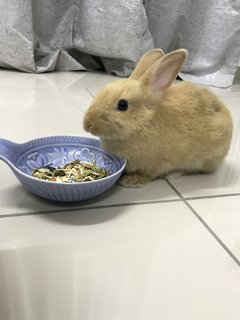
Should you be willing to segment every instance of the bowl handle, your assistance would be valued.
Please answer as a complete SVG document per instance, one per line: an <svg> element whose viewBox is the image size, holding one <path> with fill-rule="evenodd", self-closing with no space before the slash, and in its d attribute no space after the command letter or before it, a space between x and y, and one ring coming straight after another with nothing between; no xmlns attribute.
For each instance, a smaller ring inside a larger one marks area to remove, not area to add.
<svg viewBox="0 0 240 320"><path fill-rule="evenodd" d="M12 162L12 157L15 153L16 154L18 144L13 142L6 139L0 138L0 159L1 159L6 162Z"/></svg>

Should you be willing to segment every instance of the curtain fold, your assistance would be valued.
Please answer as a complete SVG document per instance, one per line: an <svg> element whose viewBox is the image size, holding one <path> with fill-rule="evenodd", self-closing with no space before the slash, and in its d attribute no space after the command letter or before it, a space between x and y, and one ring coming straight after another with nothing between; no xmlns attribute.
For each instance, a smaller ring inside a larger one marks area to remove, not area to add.
<svg viewBox="0 0 240 320"><path fill-rule="evenodd" d="M189 57L180 75L183 79L210 85L222 87L227 87L232 84L240 56L240 1L228 0L201 0L197 1L187 0L121 0L117 1L107 0L10 0L0 0L0 67L16 69L26 72L34 72L38 73L59 70L103 70L124 77L128 76L141 56L148 50L155 47L160 47L166 52L179 48L186 48L189 52Z"/></svg>

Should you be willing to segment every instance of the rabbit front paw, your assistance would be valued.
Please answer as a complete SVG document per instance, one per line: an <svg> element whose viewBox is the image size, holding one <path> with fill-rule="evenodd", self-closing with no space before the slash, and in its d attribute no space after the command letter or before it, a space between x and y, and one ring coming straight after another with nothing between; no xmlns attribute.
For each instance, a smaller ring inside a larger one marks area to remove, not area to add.
<svg viewBox="0 0 240 320"><path fill-rule="evenodd" d="M121 178L119 179L118 183L123 186L125 187L132 188L139 188L146 184L150 180L148 177L137 174L123 174Z"/></svg>

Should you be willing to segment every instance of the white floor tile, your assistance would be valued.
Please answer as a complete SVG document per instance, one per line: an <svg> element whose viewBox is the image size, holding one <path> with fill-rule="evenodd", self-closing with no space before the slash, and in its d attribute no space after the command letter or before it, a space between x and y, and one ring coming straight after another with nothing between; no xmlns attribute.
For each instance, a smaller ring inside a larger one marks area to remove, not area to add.
<svg viewBox="0 0 240 320"><path fill-rule="evenodd" d="M19 72L7 70L0 69L0 88L20 88L43 89L65 89L69 88L73 84L84 76L87 73L81 72L56 72L41 74L36 74Z"/></svg>
<svg viewBox="0 0 240 320"><path fill-rule="evenodd" d="M30 213L55 211L74 208L93 207L128 204L134 204L148 202L164 201L180 199L164 180L158 180L151 183L140 189L130 189L115 185L105 193L95 198L83 202L69 203L54 202L43 199L32 194L23 187L5 163L0 162L1 181L0 188L0 216L12 215Z"/></svg>
<svg viewBox="0 0 240 320"><path fill-rule="evenodd" d="M239 95L240 93L240 68L238 68L238 71L231 87L227 88L223 88L211 87L213 91L217 94L224 95L231 94L235 94Z"/></svg>
<svg viewBox="0 0 240 320"><path fill-rule="evenodd" d="M140 189L127 189L116 185L102 196L82 203L68 204L52 202L36 197L22 187L7 165L0 160L0 320L84 319L111 320L154 319L179 320L239 320L240 282L240 267L223 248L224 244L240 260L239 220L240 196L220 197L187 201L223 242L223 247L200 222L169 185L163 180L157 180ZM84 113L99 89L109 82L119 80L115 76L94 72L57 72L36 75L0 69L0 111L1 117L0 136L18 142L23 142L37 137L57 134L90 135L83 131L82 121ZM230 151L222 167L214 175L187 176L170 180L174 187L185 197L198 197L240 194L240 107L240 83L236 81L230 89L213 89L229 107L234 123L234 135Z"/></svg>
<svg viewBox="0 0 240 320"><path fill-rule="evenodd" d="M82 212L38 215L0 219L0 243L1 249L0 280L1 284L0 295L1 319L36 320L49 319L68 320L83 319L95 319L102 320L123 319L127 320L138 319L200 320L204 319L219 320L239 320L240 278L239 267L182 202L167 203L86 211Z"/></svg>
<svg viewBox="0 0 240 320"><path fill-rule="evenodd" d="M16 88L47 89L52 89L50 90L58 89L65 90L81 88L89 88L93 95L104 85L114 80L119 79L116 76L101 72L87 72L83 71L69 72L53 72L41 74L30 74L26 73L0 69L0 88Z"/></svg>
<svg viewBox="0 0 240 320"><path fill-rule="evenodd" d="M36 74L26 73L0 69L0 88L20 88L43 89L68 89L72 87L75 83L81 81L82 78L89 77L91 73L85 72L53 72L41 74Z"/></svg>
<svg viewBox="0 0 240 320"><path fill-rule="evenodd" d="M177 178L170 178L169 180L180 193L185 197L193 197L206 196L228 194L233 194L240 193L240 177L239 173L240 169L240 136L233 136L231 147L229 153L221 166L215 173L211 174L192 175L184 176Z"/></svg>
<svg viewBox="0 0 240 320"><path fill-rule="evenodd" d="M16 140L16 142L23 142L41 136L45 136L58 134L81 135L88 135L83 129L82 121L85 110L91 102L92 98L86 90L77 91L51 90L19 89L13 90L9 88L0 88L0 108L1 118L0 137L4 137L10 140Z"/></svg>
<svg viewBox="0 0 240 320"><path fill-rule="evenodd" d="M194 200L188 201L192 207L201 217L214 232L226 245L233 254L240 260L240 213L240 196L232 196L228 197L216 198L208 199Z"/></svg>
<svg viewBox="0 0 240 320"><path fill-rule="evenodd" d="M98 78L97 76L96 81L89 82L88 87L87 85L88 91L93 95L91 96L96 96L96 95L99 91L102 88L109 83L114 82L112 81L116 81L120 79L122 79L112 75L99 76L98 74Z"/></svg>

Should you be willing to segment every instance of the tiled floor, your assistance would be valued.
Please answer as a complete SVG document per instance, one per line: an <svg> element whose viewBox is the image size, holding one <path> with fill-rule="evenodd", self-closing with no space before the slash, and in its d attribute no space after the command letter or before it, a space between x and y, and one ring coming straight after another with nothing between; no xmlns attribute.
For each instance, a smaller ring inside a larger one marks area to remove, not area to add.
<svg viewBox="0 0 240 320"><path fill-rule="evenodd" d="M237 80L233 87L227 90L219 89L214 90L228 105L234 119L234 133L230 152L221 168L212 175L188 176L155 181L141 189L125 189L117 185L103 195L92 200L73 204L56 203L38 198L23 188L5 163L0 163L0 320L181 320L240 320L240 107L240 85ZM58 134L86 135L81 124L84 112L100 87L118 78L106 74L77 72L55 73L36 75L10 71L0 70L0 136L18 142L23 142L37 137Z"/></svg>

